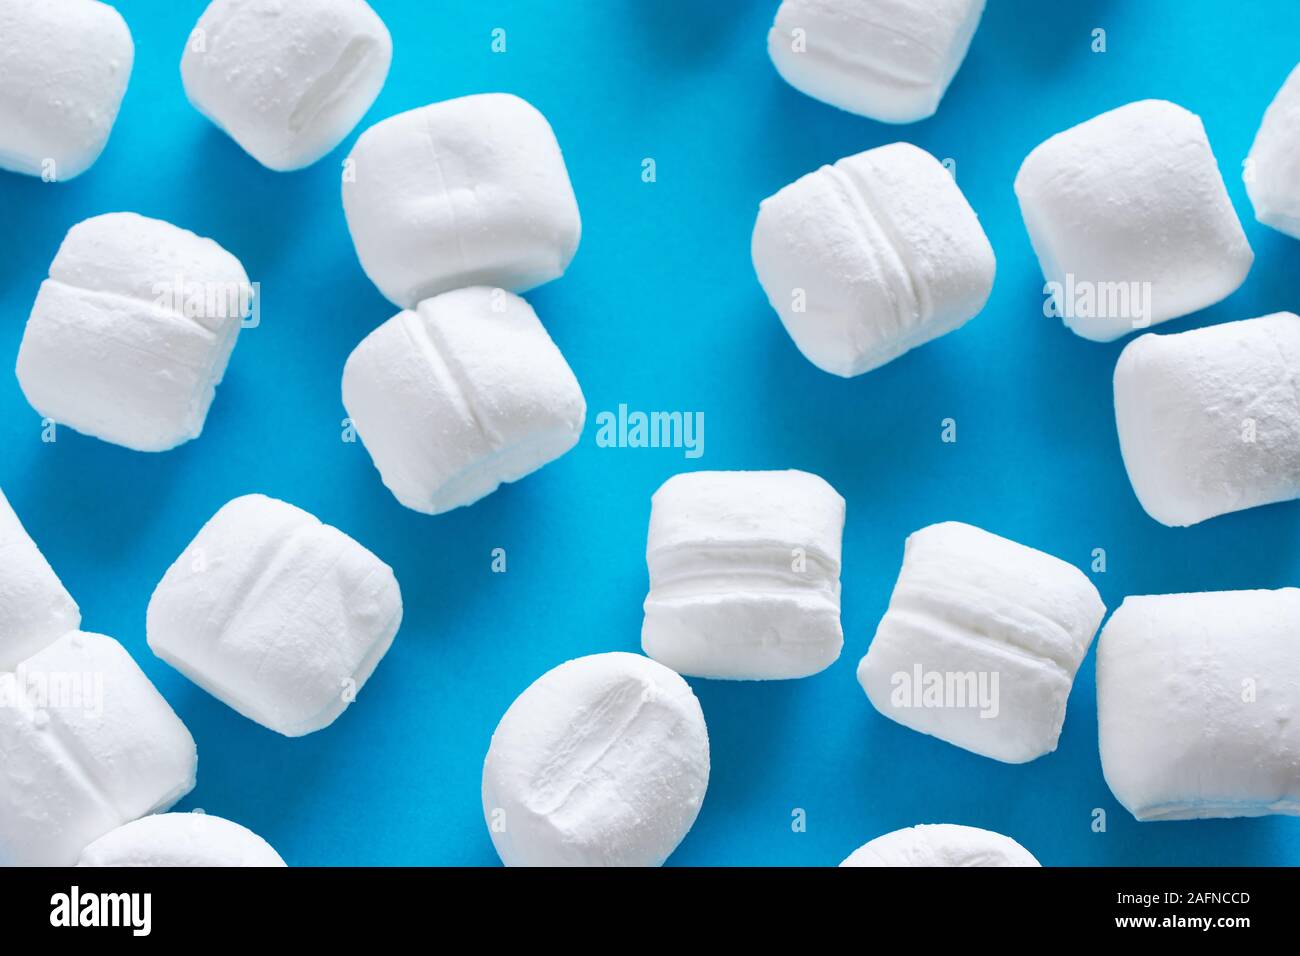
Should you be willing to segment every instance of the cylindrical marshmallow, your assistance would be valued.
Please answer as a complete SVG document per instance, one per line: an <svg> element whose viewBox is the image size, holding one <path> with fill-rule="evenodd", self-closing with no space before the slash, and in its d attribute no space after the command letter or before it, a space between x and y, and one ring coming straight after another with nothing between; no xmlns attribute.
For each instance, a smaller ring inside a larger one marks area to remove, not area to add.
<svg viewBox="0 0 1300 956"><path fill-rule="evenodd" d="M1293 237L1300 238L1300 66L1296 66L1267 109L1251 149L1244 171L1246 187L1258 221Z"/></svg>
<svg viewBox="0 0 1300 956"><path fill-rule="evenodd" d="M908 537L901 571L887 611L857 672L859 681L877 711L899 723L984 756L1010 763L1028 762L1056 749L1074 677L1106 610L1095 587L1079 569L1055 557L966 524L946 522L921 529Z"/></svg>
<svg viewBox="0 0 1300 956"><path fill-rule="evenodd" d="M78 607L21 523L4 494L0 490L0 671L11 671L22 661L67 633L79 629L81 618Z"/></svg>
<svg viewBox="0 0 1300 956"><path fill-rule="evenodd" d="M1097 700L1101 761L1105 778L1118 801L1140 821L1300 814L1300 592L1298 588L1128 597L1109 620L1097 644Z"/></svg>
<svg viewBox="0 0 1300 956"><path fill-rule="evenodd" d="M998 833L973 827L949 824L914 826L886 834L863 845L841 863L840 867L1036 867L1041 865L1028 851L1014 840Z"/></svg>
<svg viewBox="0 0 1300 956"><path fill-rule="evenodd" d="M699 812L707 786L710 766L707 730L698 700L680 675L647 658L627 653L603 653L571 660L547 672L524 691L509 708L493 734L483 770L482 795L485 817L497 852L507 866L661 866L689 831Z"/></svg>
<svg viewBox="0 0 1300 956"><path fill-rule="evenodd" d="M708 471L676 475L653 495L647 546L650 589L644 603L642 646L647 655L686 676L755 680L805 677L825 669L838 658L843 642L840 620L841 539L845 513L845 500L820 476L794 471Z"/></svg>
<svg viewBox="0 0 1300 956"><path fill-rule="evenodd" d="M104 835L85 848L77 865L83 867L285 867L283 859L264 839L239 824L206 813L157 813L126 824Z"/></svg>

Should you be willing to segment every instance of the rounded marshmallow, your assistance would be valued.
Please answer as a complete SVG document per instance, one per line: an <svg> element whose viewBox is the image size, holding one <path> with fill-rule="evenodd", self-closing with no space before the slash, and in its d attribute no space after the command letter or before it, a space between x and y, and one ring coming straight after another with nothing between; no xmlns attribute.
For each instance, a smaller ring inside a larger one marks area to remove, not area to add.
<svg viewBox="0 0 1300 956"><path fill-rule="evenodd" d="M949 824L935 824L910 827L883 835L862 846L841 863L840 867L1036 867L1041 865L1026 849L1012 839L998 833L973 827Z"/></svg>
<svg viewBox="0 0 1300 956"><path fill-rule="evenodd" d="M83 867L285 867L284 861L266 841L245 827L219 817L194 812L155 814L126 824L104 835L85 848L77 865Z"/></svg>
<svg viewBox="0 0 1300 956"><path fill-rule="evenodd" d="M1244 175L1247 190L1258 221L1293 237L1300 238L1300 66L1296 66L1290 74L1266 111L1248 158Z"/></svg>
<svg viewBox="0 0 1300 956"><path fill-rule="evenodd" d="M69 632L79 630L81 617L78 607L21 523L4 494L0 490L0 671L12 671L20 662Z"/></svg>
<svg viewBox="0 0 1300 956"><path fill-rule="evenodd" d="M482 791L485 816L497 852L507 866L661 866L688 832L699 812L707 786L710 766L707 730L698 700L680 675L647 658L627 653L604 653L571 660L545 673L514 701L495 730L484 765Z"/></svg>
<svg viewBox="0 0 1300 956"><path fill-rule="evenodd" d="M161 579L147 607L147 639L155 654L239 713L285 736L302 736L330 725L353 701L391 645L402 619L402 599L392 569L347 535L288 503L260 495L249 495L229 501L207 523Z"/></svg>

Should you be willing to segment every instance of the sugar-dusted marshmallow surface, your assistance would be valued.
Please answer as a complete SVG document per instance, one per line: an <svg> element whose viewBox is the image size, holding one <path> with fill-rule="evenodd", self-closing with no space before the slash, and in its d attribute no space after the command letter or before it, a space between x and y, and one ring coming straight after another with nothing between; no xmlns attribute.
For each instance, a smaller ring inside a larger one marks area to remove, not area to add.
<svg viewBox="0 0 1300 956"><path fill-rule="evenodd" d="M951 81L963 61L983 13L986 0L782 0L768 38L768 51L774 65L785 81L807 95L847 111L889 123L911 123L934 114Z"/></svg>
<svg viewBox="0 0 1300 956"><path fill-rule="evenodd" d="M967 826L948 824L935 824L910 827L882 835L859 848L841 863L840 867L1036 867L1040 865L1034 856L1014 840L999 833Z"/></svg>
<svg viewBox="0 0 1300 956"><path fill-rule="evenodd" d="M511 94L492 93L461 97L399 114L368 128L358 139L347 162L343 178L343 203L348 225L363 270L387 298L400 308L410 309L426 298L457 288L482 285L522 292L561 276L576 252L581 231L578 207L556 136L544 116L529 103Z"/></svg>
<svg viewBox="0 0 1300 956"><path fill-rule="evenodd" d="M1300 588L1128 597L1109 620L1097 644L1097 699L1101 762L1105 778L1118 801L1140 821L1300 814L1300 600Z"/></svg>
<svg viewBox="0 0 1300 956"><path fill-rule="evenodd" d="M378 96L388 74L393 46L387 27L364 0L213 0L202 14L187 43L180 67L188 100L261 164L279 172L299 169L316 162L342 142Z"/></svg>
<svg viewBox="0 0 1300 956"><path fill-rule="evenodd" d="M482 795L485 818L496 850L507 866L660 866L686 835L698 815L708 783L710 765L708 734L698 700L680 675L641 655L618 652L598 654L571 660L545 673L512 703L493 734L483 770Z"/></svg>
<svg viewBox="0 0 1300 956"><path fill-rule="evenodd" d="M154 814L126 824L93 841L81 854L78 865L84 867L285 867L283 859L264 839L241 825L216 816L195 812Z"/></svg>
<svg viewBox="0 0 1300 956"><path fill-rule="evenodd" d="M147 613L147 641L155 653L201 687L248 718L286 736L302 736L330 725L355 698L391 645L402 619L402 598L391 568L347 535L288 503L260 495L249 495L229 501L205 525L164 576L150 600Z"/></svg>
<svg viewBox="0 0 1300 956"><path fill-rule="evenodd" d="M1111 110L1049 138L1027 155L1013 186L1056 313L1074 333L1093 341L1111 341L1137 329L1189 314L1219 302L1243 284L1254 257L1233 207L1200 117L1173 103L1147 99Z"/></svg>
<svg viewBox="0 0 1300 956"><path fill-rule="evenodd" d="M1300 66L1296 66L1290 74L1266 111L1250 152L1244 173L1246 187L1258 221L1294 237L1300 238Z"/></svg>
<svg viewBox="0 0 1300 956"><path fill-rule="evenodd" d="M903 565L887 611L856 674L875 709L895 721L978 754L1009 763L1024 763L1056 750L1074 677L1106 610L1095 587L1079 569L1055 557L966 524L947 522L920 529L906 540Z"/></svg>
<svg viewBox="0 0 1300 956"><path fill-rule="evenodd" d="M0 490L0 671L12 671L20 662L69 632L79 630L81 618L79 608L23 526L4 494Z"/></svg>
<svg viewBox="0 0 1300 956"><path fill-rule="evenodd" d="M139 451L163 451L199 436L253 296L249 280L239 261L215 242L165 222L129 213L112 213L84 220L68 232L37 295L18 353L17 377L28 402L43 416L88 435Z"/></svg>
<svg viewBox="0 0 1300 956"><path fill-rule="evenodd" d="M442 294L388 320L359 344L345 364L341 392L347 413L387 487L405 507L432 515L473 503L505 483L515 481L564 454L577 443L585 421L586 401L572 372L527 301L503 290L475 287Z"/></svg>
<svg viewBox="0 0 1300 956"><path fill-rule="evenodd" d="M653 495L647 547L650 588L646 601L641 645L648 656L686 676L756 680L805 677L825 669L839 657L843 642L840 618L841 539L845 513L845 500L822 478L802 471L709 471L680 474L667 480Z"/></svg>
<svg viewBox="0 0 1300 956"><path fill-rule="evenodd" d="M1187 526L1229 512L1300 497L1300 397L1294 384L1300 365L1300 317L1289 312L1220 324L1171 335L1145 334L1125 346L1114 372L1115 411L1122 457L1138 500L1150 516L1168 526Z"/></svg>
<svg viewBox="0 0 1300 956"><path fill-rule="evenodd" d="M88 844L132 819L170 807L194 787L197 763L195 744L188 731L119 642L105 636L72 631L20 664L16 671L0 675L0 865L72 866Z"/></svg>
<svg viewBox="0 0 1300 956"><path fill-rule="evenodd" d="M133 68L134 46L127 24L113 6L92 0L0 0L0 169L41 177L49 181L68 181L89 169L102 153L116 119Z"/></svg>
<svg viewBox="0 0 1300 956"><path fill-rule="evenodd" d="M753 265L768 299L800 351L818 368L846 378L867 372L928 341L960 327L983 308L993 287L995 256L977 218L951 175L927 152L907 143L895 143L850 156L798 179L761 203L751 242Z"/></svg>

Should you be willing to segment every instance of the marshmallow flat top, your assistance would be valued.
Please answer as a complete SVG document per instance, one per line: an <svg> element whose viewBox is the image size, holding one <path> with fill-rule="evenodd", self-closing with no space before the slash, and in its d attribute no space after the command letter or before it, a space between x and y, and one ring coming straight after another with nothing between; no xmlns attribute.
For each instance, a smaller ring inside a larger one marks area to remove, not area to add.
<svg viewBox="0 0 1300 956"><path fill-rule="evenodd" d="M1119 358L1114 375L1115 412L1123 461L1138 499L1150 516L1168 526L1187 526L1229 512L1300 497L1300 399L1293 384L1300 364L1300 317L1288 312L1221 324L1172 335L1145 334L1127 345Z"/></svg>
<svg viewBox="0 0 1300 956"><path fill-rule="evenodd" d="M1079 336L1096 341L1111 341L1139 328L1196 312L1221 300L1242 285L1254 258L1230 200L1200 117L1173 103L1149 99L1119 107L1049 138L1028 155L1016 176L1015 189L1026 226L1045 279L1056 286L1090 290L1095 303L1057 302L1066 325ZM1136 284L1138 298L1120 299L1115 284ZM1150 308L1140 307L1143 284L1149 284Z"/></svg>
<svg viewBox="0 0 1300 956"><path fill-rule="evenodd" d="M897 722L976 753L1009 763L1027 762L1056 749L1073 680L1106 610L1096 589L1080 570L1057 558L969 525L949 521L921 529L907 539L902 568L888 609L858 670L858 679L876 709Z"/></svg>
<svg viewBox="0 0 1300 956"><path fill-rule="evenodd" d="M932 116L965 56L984 10L985 0L782 0L768 38L769 56L783 79L801 92L844 110L888 123L909 123Z"/></svg>
<svg viewBox="0 0 1300 956"><path fill-rule="evenodd" d="M391 568L342 532L287 503L260 495L248 495L228 502L205 525L164 576L151 598L147 613L147 638L154 653L239 713L285 736L300 736L330 725L352 702L390 646L402 619L402 598Z"/></svg>
<svg viewBox="0 0 1300 956"><path fill-rule="evenodd" d="M251 156L272 170L287 171L310 166L336 147L349 133L373 103L385 83L392 57L392 40L385 25L364 0L213 0L203 13L188 41L180 66L186 95L198 110L226 132Z"/></svg>
<svg viewBox="0 0 1300 956"><path fill-rule="evenodd" d="M708 735L698 700L680 676L652 660L629 653L603 653L571 660L545 673L514 701L495 730L484 765L482 793L485 816L498 854L507 866L659 866L672 853L693 824L701 806L710 773Z"/></svg>
<svg viewBox="0 0 1300 956"><path fill-rule="evenodd" d="M116 8L94 0L0 0L0 62L3 66L3 80L0 84L0 169L62 181L70 180L89 169L102 153L116 119L133 67L134 47L128 27Z"/></svg>
<svg viewBox="0 0 1300 956"><path fill-rule="evenodd" d="M869 371L928 341L960 327L982 309L993 287L995 256L975 214L951 176L933 156L910 144L894 143L851 156L806 175L762 202L750 243L754 267L765 293L800 351L817 367L845 378Z"/></svg>
<svg viewBox="0 0 1300 956"><path fill-rule="evenodd" d="M972 827L949 824L935 824L910 827L883 835L862 846L841 863L841 867L1036 867L1041 865L1027 850L1011 838L994 832Z"/></svg>
<svg viewBox="0 0 1300 956"><path fill-rule="evenodd" d="M566 453L577 443L585 420L586 404L576 378L528 303L504 290L475 287L442 294L385 322L360 343L346 362L342 383L343 404L384 483L404 506L434 515L478 500L506 482L513 482Z"/></svg>
<svg viewBox="0 0 1300 956"><path fill-rule="evenodd" d="M685 675L727 679L778 679L808 676L826 668L838 658L843 642L840 620L841 539L845 512L845 500L820 476L794 471L707 471L676 475L653 495L647 548L650 588L645 604L642 644L645 654Z"/></svg>
<svg viewBox="0 0 1300 956"><path fill-rule="evenodd" d="M81 618L78 607L21 523L4 494L0 490L0 671L10 671L20 662L69 632L79 630Z"/></svg>
<svg viewBox="0 0 1300 956"><path fill-rule="evenodd" d="M119 642L101 635L71 632L22 663L16 672L0 674L0 828L0 864L71 866L88 844L134 818L168 808L194 787L197 762L195 744L188 731Z"/></svg>
<svg viewBox="0 0 1300 956"><path fill-rule="evenodd" d="M1118 801L1139 820L1170 820L1300 813L1300 589L1281 589L1128 597L1109 620L1098 642L1097 699L1101 761L1105 778Z"/></svg>
<svg viewBox="0 0 1300 956"><path fill-rule="evenodd" d="M84 867L285 867L284 861L264 839L242 826L225 819L201 813L167 813L147 816L122 826L104 835L85 848L77 865Z"/></svg>
<svg viewBox="0 0 1300 956"><path fill-rule="evenodd" d="M1251 149L1245 177L1246 187L1258 221L1294 237L1300 238L1300 65L1291 72L1267 110Z"/></svg>
<svg viewBox="0 0 1300 956"><path fill-rule="evenodd" d="M88 435L139 451L164 451L198 436L235 344L251 293L249 280L238 260L215 242L165 222L129 213L114 213L87 219L72 228L60 247L28 319L17 361L18 380L29 403L42 415Z"/></svg>

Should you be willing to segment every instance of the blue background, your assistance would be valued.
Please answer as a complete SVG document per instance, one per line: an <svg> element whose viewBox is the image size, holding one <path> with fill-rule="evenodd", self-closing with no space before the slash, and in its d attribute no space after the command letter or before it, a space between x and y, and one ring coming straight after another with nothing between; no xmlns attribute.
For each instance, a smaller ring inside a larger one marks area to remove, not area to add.
<svg viewBox="0 0 1300 956"><path fill-rule="evenodd" d="M584 218L583 244L566 276L528 295L581 382L589 405L587 432L574 452L472 507L433 518L403 509L383 487L362 446L341 442L340 371L355 343L394 312L358 267L339 202L339 166L354 138L314 168L288 175L265 171L186 104L177 64L202 2L123 0L136 45L135 72L108 149L89 174L57 186L1 172L0 365L12 369L28 310L66 229L90 215L129 209L212 236L238 256L262 287L262 326L244 331L201 438L165 455L138 454L64 430L48 445L12 374L0 376L0 485L84 612L84 627L122 640L186 722L199 745L199 785L179 808L202 807L259 831L293 864L493 864L479 799L481 762L495 724L514 697L545 670L575 655L638 648L650 493L678 470L799 467L825 476L849 501L843 553L843 657L813 679L768 684L692 681L709 723L714 768L701 817L671 861L681 864L834 864L869 838L917 822L962 822L1011 834L1047 864L1300 864L1300 819L1137 824L1111 797L1098 763L1092 654L1080 669L1058 751L1025 766L1005 766L895 725L871 709L853 674L888 601L907 533L935 521L959 518L1087 567L1094 547L1107 550L1108 571L1091 575L1112 610L1126 594L1300 585L1300 503L1255 509L1182 530L1161 527L1141 511L1124 474L1113 423L1111 373L1122 343L1090 344L1042 315L1041 279L1011 189L1018 163L1046 136L1135 98L1167 97L1201 114L1257 259L1245 286L1221 305L1160 328L1163 333L1296 307L1299 243L1255 224L1238 172L1265 107L1300 54L1300 6L1293 2L993 0L936 118L894 128L834 110L787 87L768 62L764 41L777 1L376 2L396 42L389 82L359 129L397 112L461 94L502 90L525 96L547 114L563 147ZM205 520L229 498L254 491L285 498L349 533L395 567L407 607L402 631L355 705L328 730L287 740L242 718L153 658L144 640L145 609L154 585ZM901 138L949 158L998 255L998 279L986 310L964 328L853 381L825 375L800 356L767 305L749 264L749 236L759 200L822 163ZM625 402L633 409L703 411L705 457L689 462L681 450L597 448L593 416ZM1092 27L1107 29L1107 53L1090 52ZM491 550L507 549L508 573L491 573ZM939 441L945 417L957 419L958 442ZM490 52L495 27L507 30L508 53ZM1093 808L1108 812L1108 832L1091 832ZM641 182L643 158L656 159L658 182ZM792 832L794 808L807 811L807 832Z"/></svg>

